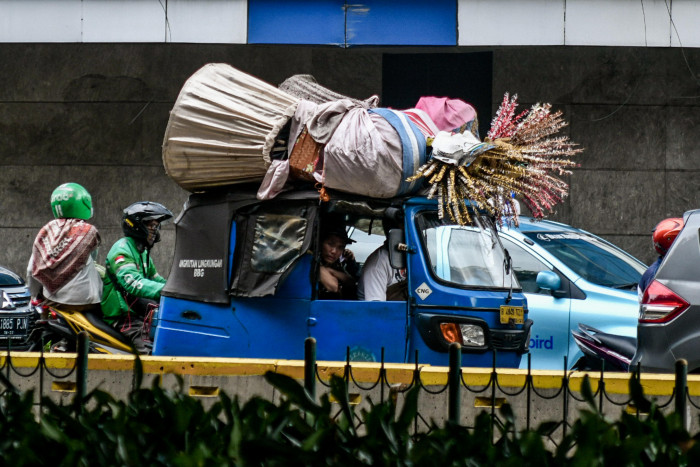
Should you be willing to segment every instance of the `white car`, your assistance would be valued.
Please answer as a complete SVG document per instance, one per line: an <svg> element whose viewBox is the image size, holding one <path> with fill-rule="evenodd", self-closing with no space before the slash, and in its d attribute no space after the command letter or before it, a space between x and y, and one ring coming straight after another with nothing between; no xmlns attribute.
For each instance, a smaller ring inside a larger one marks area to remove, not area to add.
<svg viewBox="0 0 700 467"><path fill-rule="evenodd" d="M0 352L5 351L9 348L13 350L24 350L27 344L26 340L36 318L36 313L30 305L30 293L24 281L21 277L5 267L0 266Z"/></svg>

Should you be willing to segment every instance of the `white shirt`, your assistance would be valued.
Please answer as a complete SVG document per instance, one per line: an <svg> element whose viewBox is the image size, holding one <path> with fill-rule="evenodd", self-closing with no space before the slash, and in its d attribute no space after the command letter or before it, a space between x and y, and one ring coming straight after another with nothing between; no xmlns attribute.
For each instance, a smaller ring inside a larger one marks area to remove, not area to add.
<svg viewBox="0 0 700 467"><path fill-rule="evenodd" d="M370 254L363 266L358 285L358 299L368 301L386 301L387 288L403 279L402 274L397 270L391 267L389 257L389 252L386 243Z"/></svg>

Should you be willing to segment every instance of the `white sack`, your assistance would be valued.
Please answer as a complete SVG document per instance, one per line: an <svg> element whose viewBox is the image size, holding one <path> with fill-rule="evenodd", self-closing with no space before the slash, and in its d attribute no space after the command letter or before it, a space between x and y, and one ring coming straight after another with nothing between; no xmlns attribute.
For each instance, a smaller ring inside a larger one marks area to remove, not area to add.
<svg viewBox="0 0 700 467"><path fill-rule="evenodd" d="M163 143L163 163L167 174L183 188L192 191L238 183L259 182L263 179L270 161L270 153L280 130L294 113L299 100L267 83L225 64L208 64L191 76L184 85L171 112Z"/></svg>
<svg viewBox="0 0 700 467"><path fill-rule="evenodd" d="M324 153L324 161L323 184L328 188L372 197L383 198L393 197L397 192L402 179L402 145L396 130L382 117L376 114L369 114L364 108L353 108L348 111L325 146Z"/></svg>

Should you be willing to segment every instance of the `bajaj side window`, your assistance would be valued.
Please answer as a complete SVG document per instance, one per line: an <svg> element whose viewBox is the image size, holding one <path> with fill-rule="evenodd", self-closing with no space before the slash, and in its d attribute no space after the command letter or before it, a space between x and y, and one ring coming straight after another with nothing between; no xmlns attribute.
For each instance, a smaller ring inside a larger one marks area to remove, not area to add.
<svg viewBox="0 0 700 467"><path fill-rule="evenodd" d="M355 259L361 268L371 253L372 253L384 243L385 239L384 233L381 227L381 221L372 221L368 219L359 219L355 225L349 228L348 233L349 238L353 240L352 244L347 247L353 251Z"/></svg>
<svg viewBox="0 0 700 467"><path fill-rule="evenodd" d="M235 264L232 271L231 295L242 297L258 297L275 295L279 288L284 285L288 276L302 260L310 246L313 230L308 227L314 223L314 211L303 205L280 206L278 210L273 206L266 206L267 209L255 209L249 213L239 213L235 220ZM303 279L308 283L308 272Z"/></svg>
<svg viewBox="0 0 700 467"><path fill-rule="evenodd" d="M433 213L425 213L418 217L418 226L433 274L443 281L465 287L488 288L516 288L520 287L510 268L510 262L507 258L496 232L493 222L489 218L475 216L472 223L466 226L450 225L443 222Z"/></svg>
<svg viewBox="0 0 700 467"><path fill-rule="evenodd" d="M308 220L297 216L278 214L267 214L258 216L255 226L255 235L253 241L251 267L254 271L268 273L282 273L301 255Z"/></svg>

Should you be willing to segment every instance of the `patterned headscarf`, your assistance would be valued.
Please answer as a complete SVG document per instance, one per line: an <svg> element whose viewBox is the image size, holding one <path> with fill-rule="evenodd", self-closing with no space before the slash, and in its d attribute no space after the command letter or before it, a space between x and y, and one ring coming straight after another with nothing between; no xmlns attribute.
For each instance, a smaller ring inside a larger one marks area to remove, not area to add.
<svg viewBox="0 0 700 467"><path fill-rule="evenodd" d="M82 220L70 218L71 219L54 219L42 228L34 241L32 258L31 271L32 276L39 281L49 293L54 293L76 276L76 275L86 263L89 255L100 243L100 237L96 227Z"/></svg>

